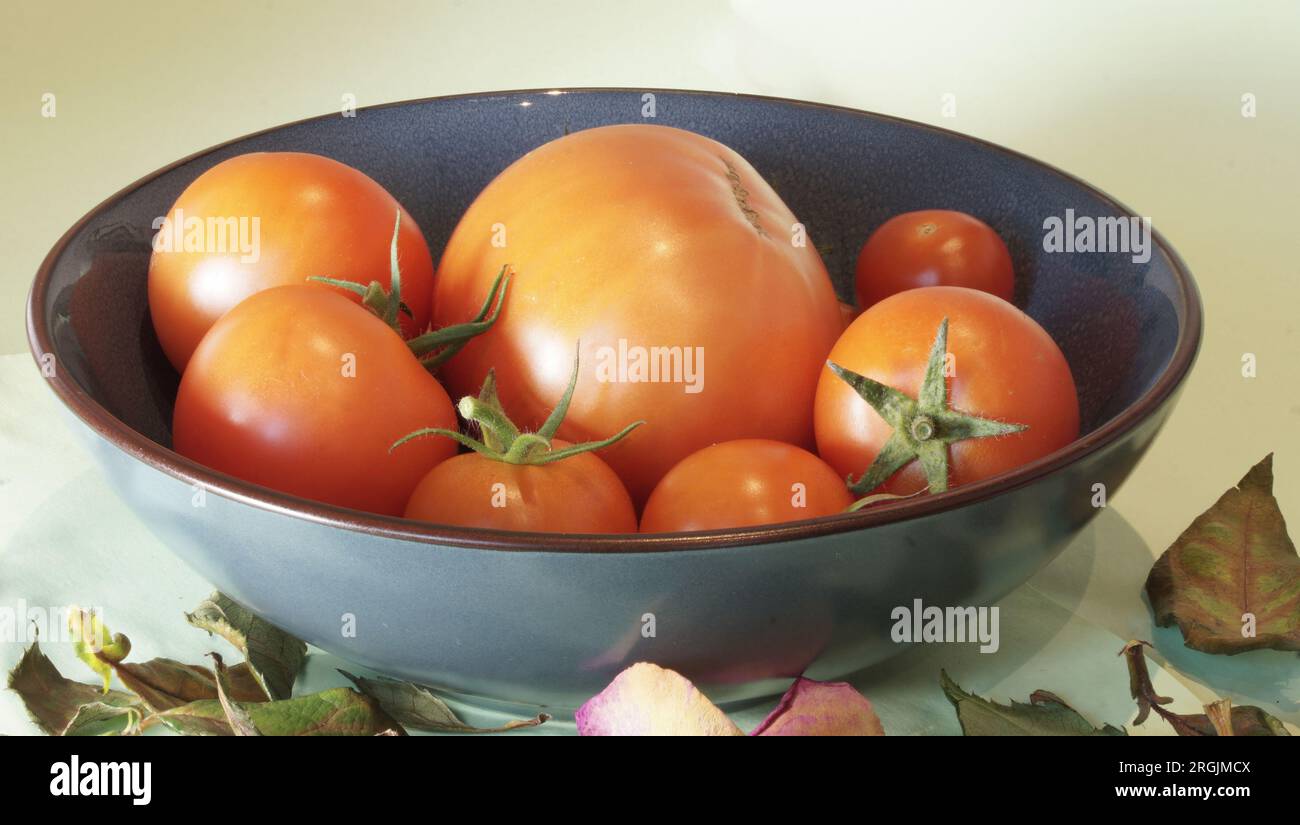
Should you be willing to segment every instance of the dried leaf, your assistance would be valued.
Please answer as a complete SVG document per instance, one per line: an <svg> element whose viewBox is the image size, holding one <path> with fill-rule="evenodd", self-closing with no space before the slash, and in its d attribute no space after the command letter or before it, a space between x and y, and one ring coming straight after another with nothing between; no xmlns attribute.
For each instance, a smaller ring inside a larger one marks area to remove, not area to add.
<svg viewBox="0 0 1300 825"><path fill-rule="evenodd" d="M1233 706L1225 699L1205 706L1206 714L1178 714L1164 707L1173 700L1155 693L1143 651L1151 645L1146 641L1132 640L1120 651L1126 660L1130 678L1130 691L1138 706L1138 712L1134 720L1135 725L1142 725L1152 711L1162 718L1181 736L1216 736L1230 724L1231 736L1291 736L1281 722L1260 708L1253 706Z"/></svg>
<svg viewBox="0 0 1300 825"><path fill-rule="evenodd" d="M261 736L260 731L252 721L244 707L230 699L227 675L227 670L220 655L216 653L210 653L211 657L214 661L214 669L216 688L218 701L233 732L238 736Z"/></svg>
<svg viewBox="0 0 1300 825"><path fill-rule="evenodd" d="M66 730L82 705L99 703L117 707L130 707L139 703L135 696L113 689L104 694L98 687L74 681L62 676L52 662L40 651L38 643L33 642L8 677L8 687L19 694L31 719L47 734L60 735Z"/></svg>
<svg viewBox="0 0 1300 825"><path fill-rule="evenodd" d="M151 712L157 713L198 700L218 698L217 684L213 673L210 669L165 658L157 658L141 664L115 663L113 668L122 684L139 697ZM245 661L226 670L231 699L240 702L265 702L268 698Z"/></svg>
<svg viewBox="0 0 1300 825"><path fill-rule="evenodd" d="M1124 730L1108 725L1095 729L1085 718L1054 694L1040 690L1032 693L1028 704L1013 701L1008 707L966 692L941 671L941 687L956 711L964 736L1006 736L1045 735L1092 736L1096 735L1117 736L1127 735Z"/></svg>
<svg viewBox="0 0 1300 825"><path fill-rule="evenodd" d="M292 694L292 687L306 654L306 644L263 620L221 593L215 593L186 617L190 624L220 636L228 641L243 653L260 685L270 699L288 699Z"/></svg>
<svg viewBox="0 0 1300 825"><path fill-rule="evenodd" d="M1177 624L1188 647L1208 653L1234 654L1255 649L1300 650L1300 557L1286 529L1284 518L1273 493L1272 453L1251 469L1236 487L1226 492L1211 508L1199 516L1157 560L1147 579L1146 590L1158 627Z"/></svg>
<svg viewBox="0 0 1300 825"><path fill-rule="evenodd" d="M138 707L113 705L102 702L93 702L81 706L62 732L62 736L96 736L137 735L140 731L143 716Z"/></svg>
<svg viewBox="0 0 1300 825"><path fill-rule="evenodd" d="M497 733L540 725L551 718L546 714L540 714L532 719L514 720L496 728L481 728L467 725L456 716L449 706L425 687L413 683L388 679L374 679L356 676L346 671L338 671L353 682L362 693L378 702L385 712L406 729L430 732L465 733Z"/></svg>

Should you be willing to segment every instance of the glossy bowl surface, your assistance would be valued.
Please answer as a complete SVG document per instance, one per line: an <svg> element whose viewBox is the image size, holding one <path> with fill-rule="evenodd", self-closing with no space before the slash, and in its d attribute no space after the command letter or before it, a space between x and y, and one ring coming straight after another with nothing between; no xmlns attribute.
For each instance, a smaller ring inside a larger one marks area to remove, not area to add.
<svg viewBox="0 0 1300 825"><path fill-rule="evenodd" d="M600 689L621 667L643 658L682 671L724 702L778 692L792 675L837 678L899 652L888 634L897 605L987 605L1014 589L1054 556L1092 518L1095 483L1113 495L1169 414L1200 343L1201 309L1193 280L1171 247L1155 233L1148 254L1044 251L1045 221L1053 217L1128 218L1135 214L1077 179L1014 152L940 129L863 112L786 100L701 92L592 89L506 92L406 102L290 124L224 144L162 169L113 196L70 229L46 258L33 285L27 314L32 351L116 490L173 551L225 593L311 643L376 670L446 688L480 700L570 709ZM567 132L612 123L642 122L652 94L656 123L698 131L736 148L773 184L821 249L841 296L851 296L855 255L870 231L892 215L921 208L952 208L978 215L1007 240L1017 271L1017 303L1052 333L1070 363L1080 390L1083 435L1067 448L1008 474L933 497L885 504L857 514L759 528L673 536L620 537L517 534L416 524L297 499L208 470L169 450L171 406L178 378L163 356L150 325L145 292L152 225L191 180L224 158L250 151L314 151L358 167L387 187L418 220L437 256L462 212L492 177L524 152Z"/></svg>

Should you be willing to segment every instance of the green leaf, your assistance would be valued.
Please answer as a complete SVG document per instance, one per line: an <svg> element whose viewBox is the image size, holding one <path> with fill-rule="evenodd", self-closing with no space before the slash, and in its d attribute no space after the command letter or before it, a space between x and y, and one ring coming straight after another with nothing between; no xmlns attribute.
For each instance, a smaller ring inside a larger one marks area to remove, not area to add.
<svg viewBox="0 0 1300 825"><path fill-rule="evenodd" d="M340 670L342 674L352 681L363 694L377 701L384 711L405 728L429 732L464 733L497 733L540 725L551 718L546 714L540 714L532 719L514 720L496 728L481 728L468 725L458 719L449 706L425 687L413 683L388 679L374 679L356 676L346 671Z"/></svg>
<svg viewBox="0 0 1300 825"><path fill-rule="evenodd" d="M216 592L186 617L190 624L226 639L244 654L254 676L270 699L287 699L291 696L293 684L306 654L306 647L304 643L258 617L223 594Z"/></svg>
<svg viewBox="0 0 1300 825"><path fill-rule="evenodd" d="M139 701L129 693L113 690L103 693L98 687L74 681L62 676L50 660L40 651L38 643L33 642L8 677L8 687L19 695L31 720L47 734L60 735L67 728L83 705L97 703L120 707L132 707Z"/></svg>
<svg viewBox="0 0 1300 825"><path fill-rule="evenodd" d="M1272 453L1252 468L1236 487L1227 491L1211 508L1199 516L1156 561L1145 584L1157 626L1178 625L1187 647L1209 653L1234 654L1255 649L1300 650L1300 560L1273 492ZM1253 616L1253 636L1249 621Z"/></svg>
<svg viewBox="0 0 1300 825"><path fill-rule="evenodd" d="M1085 718L1059 698L1046 691L1034 691L1028 704L1013 701L1009 706L996 703L966 692L941 671L941 687L956 711L965 736L1004 736L1047 735L1088 736L1095 735L1124 736L1126 732L1109 725L1095 729Z"/></svg>
<svg viewBox="0 0 1300 825"><path fill-rule="evenodd" d="M399 724L382 709L377 701L350 688L341 687L291 699L244 705L242 709L259 733L266 736L311 736L334 735L373 736L391 732L403 733ZM171 729L187 735L231 735L232 731L219 700L201 700L163 712L158 718Z"/></svg>
<svg viewBox="0 0 1300 825"><path fill-rule="evenodd" d="M97 736L136 735L140 732L143 715L137 707L114 705L102 702L93 702L81 706L62 732L62 736Z"/></svg>

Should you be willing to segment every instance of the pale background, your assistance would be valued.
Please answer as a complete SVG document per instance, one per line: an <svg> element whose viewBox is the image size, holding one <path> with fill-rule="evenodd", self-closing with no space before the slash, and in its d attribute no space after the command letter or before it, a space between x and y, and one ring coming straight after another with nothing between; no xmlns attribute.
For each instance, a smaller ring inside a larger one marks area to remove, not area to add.
<svg viewBox="0 0 1300 825"><path fill-rule="evenodd" d="M1077 591L1066 606L1122 637L1152 632L1137 593L1152 556L1266 452L1276 451L1277 495L1293 523L1300 523L1300 343L1294 318L1300 298L1300 258L1295 254L1300 203L1300 4L1284 2L822 3L813 2L493 3L385 3L225 2L218 4L5 3L0 13L0 148L5 194L0 203L0 353L24 352L23 304L33 271L63 230L105 197L162 165L221 141L281 123L337 110L347 92L362 106L410 98L498 89L570 86L674 87L760 93L842 104L941 125L1018 149L1088 180L1154 221L1195 272L1206 307L1206 332L1200 359L1171 421L1109 509L1056 567L1056 584ZM0 466L0 496L0 591L31 593L33 581L16 582L17 570L50 582L50 599L73 574L27 555L38 503L56 492L59 466L98 496L100 483L77 453L48 453L64 437L17 420L25 366L7 358L0 388L0 458L45 465L41 482ZM1261 654L1206 664L1191 653L1186 670L1216 690L1275 696L1294 722L1300 695L1293 659ZM168 621L190 604L187 580L184 598L165 593ZM1258 378L1240 375L1244 352L1258 357ZM41 117L41 97L57 95L57 117ZM1257 118L1241 116L1243 93L1257 99ZM956 94L957 117L940 115L946 93ZM1117 552L1125 578L1099 559Z"/></svg>

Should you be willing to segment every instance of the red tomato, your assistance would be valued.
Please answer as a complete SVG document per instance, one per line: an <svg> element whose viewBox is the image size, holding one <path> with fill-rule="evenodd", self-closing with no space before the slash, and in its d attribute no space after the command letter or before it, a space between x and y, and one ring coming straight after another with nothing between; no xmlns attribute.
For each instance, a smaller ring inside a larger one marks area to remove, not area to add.
<svg viewBox="0 0 1300 825"><path fill-rule="evenodd" d="M154 243L148 278L149 301L153 324L164 352L178 371L182 371L199 341L216 320L251 294L275 286L305 283L307 278L318 276L354 281L364 286L375 280L387 290L390 280L390 245L396 216L401 209L398 246L402 277L402 299L411 312L400 316L404 336L410 337L424 331L429 325L433 267L431 256L418 225L383 187L357 169L318 155L298 153L252 153L231 158L202 173L177 199ZM338 292L357 302L360 297L339 288ZM186 236L198 240L197 245L187 245ZM214 231L225 226L225 237Z"/></svg>
<svg viewBox="0 0 1300 825"><path fill-rule="evenodd" d="M546 465L511 464L469 451L436 465L418 484L405 510L406 517L440 524L537 532L614 534L636 532L637 520L631 498L614 471L595 453L580 453ZM551 442L553 450L570 446L557 438ZM419 441L412 441L394 450L398 453Z"/></svg>
<svg viewBox="0 0 1300 825"><path fill-rule="evenodd" d="M854 502L843 477L818 457L802 449L786 443L761 439L741 439L711 446L692 454L672 468L655 488L646 505L640 525L641 532L679 532L749 526L813 518L842 512Z"/></svg>
<svg viewBox="0 0 1300 825"><path fill-rule="evenodd" d="M954 487L1004 472L1064 447L1078 435L1079 411L1075 386L1064 356L1044 329L1014 306L984 292L956 287L931 287L901 292L869 308L849 327L830 353L830 361L917 399L936 332L945 317L949 319L947 346L952 370L947 382L948 403L955 411L996 421L1025 425L1027 429L1013 434L957 441L948 448L950 467L949 485ZM894 429L844 381L828 368L822 372L815 403L816 434L819 454L840 473L860 477L877 456ZM925 488L928 481L915 460L894 474L880 489L885 492L907 495Z"/></svg>
<svg viewBox="0 0 1300 825"><path fill-rule="evenodd" d="M390 454L389 447L408 432L424 427L457 427L456 415L445 390L419 363L397 333L367 309L332 290L304 285L277 287L256 293L217 321L195 351L181 381L174 411L173 441L176 451L213 469L290 494L374 513L401 515L415 486L430 468L456 453L456 444L444 439L423 439Z"/></svg>
<svg viewBox="0 0 1300 825"><path fill-rule="evenodd" d="M535 149L500 174L475 200L449 240L435 280L434 325L441 326L473 316L503 263L517 274L496 327L470 342L440 373L455 396L474 393L491 367L497 370L504 409L522 426L537 428L565 389L575 340L581 341L583 376L560 436L574 442L604 436L631 420L647 420L637 435L601 453L640 503L674 463L711 443L745 437L765 437L811 446L811 402L820 366L841 327L836 297L815 246L791 242L795 217L747 161L726 146L696 134L662 126L618 125L577 132Z"/></svg>
<svg viewBox="0 0 1300 825"><path fill-rule="evenodd" d="M931 286L955 286L979 289L1011 302L1014 292L1014 277L1011 258L1005 244L993 229L981 221L965 213L947 210L923 210L898 215L887 221L872 233L861 252L856 265L856 287L859 307L867 308L889 296L909 289Z"/></svg>

